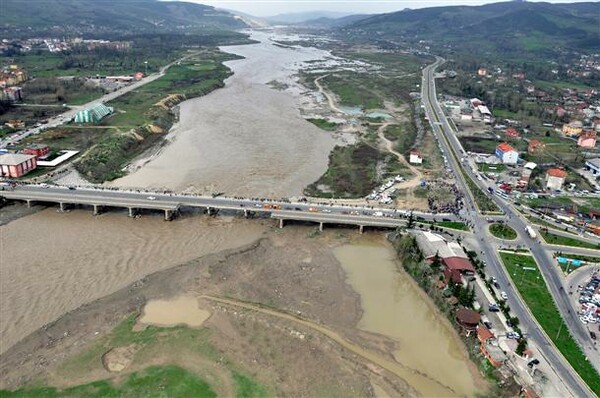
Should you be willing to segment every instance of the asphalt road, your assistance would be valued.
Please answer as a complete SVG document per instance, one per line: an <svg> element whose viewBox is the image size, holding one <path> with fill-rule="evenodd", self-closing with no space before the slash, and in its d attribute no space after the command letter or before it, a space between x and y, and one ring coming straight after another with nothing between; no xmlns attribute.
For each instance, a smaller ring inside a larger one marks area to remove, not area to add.
<svg viewBox="0 0 600 398"><path fill-rule="evenodd" d="M485 218L476 211L474 197L470 194L465 195L466 208L465 217L472 222L475 236L480 236L481 254L486 261L489 274L496 276L502 288L509 295L508 302L513 312L520 320L522 330L526 331L528 338L537 345L542 355L553 367L557 375L575 396L585 397L594 395L542 331L524 303L520 299L498 255L493 239L489 234ZM436 56L436 62L423 69L422 100L433 131L445 152L450 166L457 178L457 184L466 193L471 193L461 172L461 166L452 154L452 150L460 157L463 153L462 148L446 118L437 98L433 74L436 68L445 61L441 58ZM537 240L530 239L527 243L539 266L560 311L580 345L584 347L589 345L589 340L575 315L572 311L562 285L562 281L556 267L547 265L553 263L542 246ZM525 230L526 223L518 216L512 208L497 197L492 197L507 217L510 226L521 233ZM470 169L466 167L466 172L471 173ZM473 178L476 184L478 179Z"/></svg>

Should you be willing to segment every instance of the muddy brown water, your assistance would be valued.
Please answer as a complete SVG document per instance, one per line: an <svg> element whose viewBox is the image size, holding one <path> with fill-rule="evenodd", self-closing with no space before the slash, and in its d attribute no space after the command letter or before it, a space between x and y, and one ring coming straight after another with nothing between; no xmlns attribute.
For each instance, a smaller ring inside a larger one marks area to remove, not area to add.
<svg viewBox="0 0 600 398"><path fill-rule="evenodd" d="M395 253L391 248L381 244L354 244L341 246L334 250L335 255L346 272L350 285L360 294L362 307L364 312L358 327L364 330L386 335L399 343L399 349L393 354L397 361L414 372L406 371L403 377L411 386L422 393L446 396L450 395L473 396L477 391L473 378L469 370L469 362L452 329L444 322L443 315L438 314L407 274L396 272L397 262Z"/></svg>
<svg viewBox="0 0 600 398"><path fill-rule="evenodd" d="M260 238L268 227L255 220L244 220L222 217L215 219L204 216L189 216L170 222L164 222L161 215L145 216L139 219L132 219L121 213L106 213L96 217L92 216L90 211L76 210L63 214L58 213L53 209L48 209L12 222L0 228L0 354L30 333L81 305L112 293L151 273L169 268L209 254L246 245Z"/></svg>
<svg viewBox="0 0 600 398"><path fill-rule="evenodd" d="M328 56L328 52L312 48L285 48L274 45L270 40L276 34L253 31L252 38L261 42L257 44L223 47L224 51L245 57L245 59L226 62L235 74L226 81L226 86L205 96L183 102L180 107L180 123L172 130L173 142L164 147L161 153L130 175L114 181L110 185L155 188L167 188L179 191L186 189L203 193L222 192L229 194L277 198L300 195L305 187L319 178L327 170L328 156L335 143L331 135L303 119L299 110L302 88L295 84L292 76L298 71L302 62L321 59ZM284 92L269 87L268 83L275 80L294 87Z"/></svg>
<svg viewBox="0 0 600 398"><path fill-rule="evenodd" d="M193 327L201 326L210 316L210 312L199 307L198 299L192 296L180 296L171 299L163 300L151 300L145 304L142 315L137 322L144 324L167 327L170 326L185 325Z"/></svg>

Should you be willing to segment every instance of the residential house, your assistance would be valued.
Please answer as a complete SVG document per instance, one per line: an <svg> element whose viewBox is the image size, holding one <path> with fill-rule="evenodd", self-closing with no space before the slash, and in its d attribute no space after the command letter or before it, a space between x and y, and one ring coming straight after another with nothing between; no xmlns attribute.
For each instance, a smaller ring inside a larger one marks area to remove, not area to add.
<svg viewBox="0 0 600 398"><path fill-rule="evenodd" d="M573 121L569 123L562 126L562 132L565 137L575 137L579 136L582 132L583 128L583 125L581 121Z"/></svg>
<svg viewBox="0 0 600 398"><path fill-rule="evenodd" d="M25 127L25 122L21 120L10 120L6 122L5 121L5 125L10 128L15 129L21 129Z"/></svg>
<svg viewBox="0 0 600 398"><path fill-rule="evenodd" d="M558 190L562 189L567 173L565 170L557 168L550 168L546 173L545 185L546 189L551 190Z"/></svg>
<svg viewBox="0 0 600 398"><path fill-rule="evenodd" d="M412 150L410 153L409 159L409 163L414 164L422 164L423 160L419 151L417 150Z"/></svg>
<svg viewBox="0 0 600 398"><path fill-rule="evenodd" d="M580 147L585 148L595 148L596 145L597 133L595 130L584 130L581 134L578 139L577 145Z"/></svg>
<svg viewBox="0 0 600 398"><path fill-rule="evenodd" d="M0 177L18 178L26 174L37 167L37 161L36 156L24 154L6 154L0 155Z"/></svg>
<svg viewBox="0 0 600 398"><path fill-rule="evenodd" d="M460 326L467 330L468 334L473 331L476 331L478 325L481 319L481 317L479 313L475 311L465 308L459 308L456 313L455 319Z"/></svg>
<svg viewBox="0 0 600 398"><path fill-rule="evenodd" d="M14 86L16 87L7 87L2 90L2 97L1 95L2 100L11 103L18 102L22 101L22 89L19 87Z"/></svg>
<svg viewBox="0 0 600 398"><path fill-rule="evenodd" d="M477 73L479 77L480 76L485 76L487 75L487 71L486 68L479 68Z"/></svg>
<svg viewBox="0 0 600 398"><path fill-rule="evenodd" d="M514 139L518 139L520 136L519 132L516 129L512 128L508 128L505 132L506 139L507 138Z"/></svg>
<svg viewBox="0 0 600 398"><path fill-rule="evenodd" d="M517 164L519 159L519 155L517 151L513 147L507 143L501 143L496 147L496 151L495 153L497 157L501 160L503 164Z"/></svg>
<svg viewBox="0 0 600 398"><path fill-rule="evenodd" d="M532 162L527 162L524 166L522 170L521 177L521 181L523 181L526 186L528 182L533 171L537 166L537 164Z"/></svg>

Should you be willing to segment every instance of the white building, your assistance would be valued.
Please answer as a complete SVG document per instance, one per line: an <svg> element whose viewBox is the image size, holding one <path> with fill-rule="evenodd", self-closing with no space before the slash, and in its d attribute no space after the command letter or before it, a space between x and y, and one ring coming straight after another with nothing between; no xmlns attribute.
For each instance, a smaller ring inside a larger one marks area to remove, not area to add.
<svg viewBox="0 0 600 398"><path fill-rule="evenodd" d="M590 159L586 161L585 166L586 170L590 172L595 176L600 176L600 158L593 158L595 159Z"/></svg>
<svg viewBox="0 0 600 398"><path fill-rule="evenodd" d="M561 190L568 172L564 170L556 168L552 168L547 171L545 185L547 190Z"/></svg>
<svg viewBox="0 0 600 398"><path fill-rule="evenodd" d="M419 151L415 150L414 150L410 152L409 161L409 163L414 164L422 164L423 160L423 159L421 156Z"/></svg>
<svg viewBox="0 0 600 398"><path fill-rule="evenodd" d="M495 154L501 160L503 164L517 164L519 159L519 153L510 145L506 143L502 143L497 146Z"/></svg>

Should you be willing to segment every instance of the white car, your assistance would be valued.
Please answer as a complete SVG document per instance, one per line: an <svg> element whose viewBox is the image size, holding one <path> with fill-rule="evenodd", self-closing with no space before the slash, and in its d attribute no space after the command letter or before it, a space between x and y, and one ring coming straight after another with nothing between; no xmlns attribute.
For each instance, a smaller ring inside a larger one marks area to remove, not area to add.
<svg viewBox="0 0 600 398"><path fill-rule="evenodd" d="M155 200L158 199L154 196L148 196L147 199L150 200Z"/></svg>
<svg viewBox="0 0 600 398"><path fill-rule="evenodd" d="M508 298L508 296L506 292L502 291L500 295L503 300L507 300Z"/></svg>

